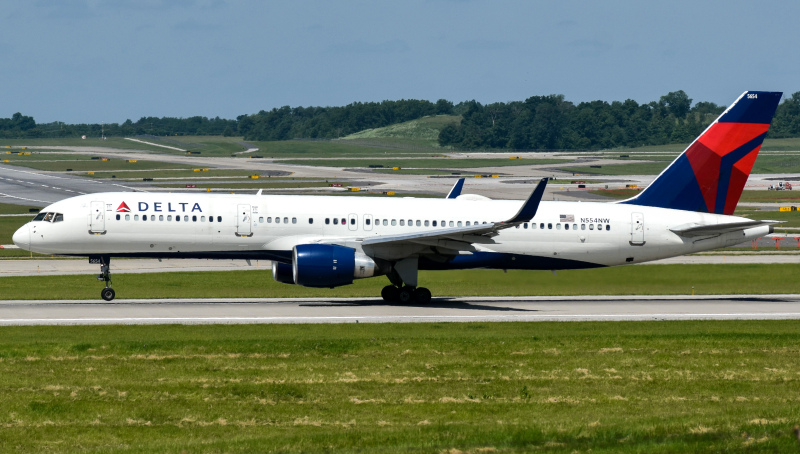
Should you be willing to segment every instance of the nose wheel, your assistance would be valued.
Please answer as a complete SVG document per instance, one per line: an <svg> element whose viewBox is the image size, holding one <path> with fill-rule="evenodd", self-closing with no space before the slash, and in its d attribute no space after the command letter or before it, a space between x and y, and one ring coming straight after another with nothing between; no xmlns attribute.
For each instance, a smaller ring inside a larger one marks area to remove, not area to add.
<svg viewBox="0 0 800 454"><path fill-rule="evenodd" d="M96 263L101 265L100 269L101 273L97 277L98 281L105 281L105 288L101 290L101 298L106 301L112 301L115 297L115 291L111 288L110 269L110 257L106 256L101 256L99 257L90 257L90 263Z"/></svg>
<svg viewBox="0 0 800 454"><path fill-rule="evenodd" d="M106 301L110 301L114 299L115 297L115 292L113 288L107 287L108 288L104 288L101 292L101 298Z"/></svg>

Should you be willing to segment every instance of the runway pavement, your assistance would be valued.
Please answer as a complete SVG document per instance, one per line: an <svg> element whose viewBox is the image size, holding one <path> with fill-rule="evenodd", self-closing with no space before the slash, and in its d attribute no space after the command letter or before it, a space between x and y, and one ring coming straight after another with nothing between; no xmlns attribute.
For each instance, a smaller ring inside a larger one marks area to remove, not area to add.
<svg viewBox="0 0 800 454"><path fill-rule="evenodd" d="M773 320L800 319L800 295L659 296L520 297L503 297L435 298L428 305L402 305L388 304L377 298L235 299L190 299L116 300L108 303L101 300L0 301L0 325L86 325L109 324L246 324L269 323L369 323L470 322L594 321L657 320Z"/></svg>

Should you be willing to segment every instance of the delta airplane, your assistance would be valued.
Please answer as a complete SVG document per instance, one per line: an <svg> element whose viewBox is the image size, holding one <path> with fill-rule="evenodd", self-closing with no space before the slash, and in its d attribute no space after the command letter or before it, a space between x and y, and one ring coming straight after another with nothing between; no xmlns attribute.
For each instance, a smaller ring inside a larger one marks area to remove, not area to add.
<svg viewBox="0 0 800 454"><path fill-rule="evenodd" d="M628 200L611 203L542 201L547 179L541 180L526 201L491 200L478 195L461 194L462 179L444 199L260 195L176 194L130 192L88 194L59 201L45 208L12 236L18 247L37 253L84 256L101 267L98 279L106 282L100 296L109 302L115 295L110 279L111 257L271 259L273 278L278 282L310 287L336 287L350 284L356 279L385 275L391 283L380 292L385 301L424 304L431 300L431 291L418 285L418 270L443 270L476 268L544 270L578 269L633 264L734 245L769 234L775 221L759 221L732 216L781 97L779 92L746 91L643 191Z"/></svg>

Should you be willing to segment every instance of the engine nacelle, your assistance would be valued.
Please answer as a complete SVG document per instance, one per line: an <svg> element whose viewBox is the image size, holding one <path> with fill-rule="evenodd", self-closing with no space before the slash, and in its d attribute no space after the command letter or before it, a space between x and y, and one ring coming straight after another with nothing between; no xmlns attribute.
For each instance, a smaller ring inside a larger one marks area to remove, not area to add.
<svg viewBox="0 0 800 454"><path fill-rule="evenodd" d="M336 245L316 244L296 245L293 252L292 274L294 284L309 287L327 287L331 288L351 284L355 278L363 278L376 276L377 265L371 258L362 253L357 253L355 249Z"/></svg>
<svg viewBox="0 0 800 454"><path fill-rule="evenodd" d="M272 269L273 279L278 282L286 284L295 284L293 273L293 267L291 264L287 264L273 261L272 264Z"/></svg>

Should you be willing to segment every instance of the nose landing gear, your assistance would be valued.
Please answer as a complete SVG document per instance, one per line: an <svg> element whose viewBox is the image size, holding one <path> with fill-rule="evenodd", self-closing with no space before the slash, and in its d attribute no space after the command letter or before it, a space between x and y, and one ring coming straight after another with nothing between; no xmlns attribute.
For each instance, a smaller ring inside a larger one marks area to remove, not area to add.
<svg viewBox="0 0 800 454"><path fill-rule="evenodd" d="M101 298L106 301L112 301L115 297L115 292L111 286L112 283L110 277L110 256L95 256L89 258L89 262L93 264L100 264L101 273L97 277L98 281L105 281L105 288L101 290Z"/></svg>

